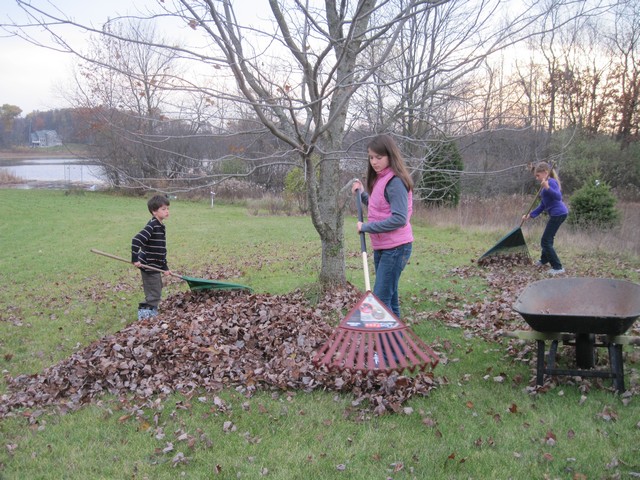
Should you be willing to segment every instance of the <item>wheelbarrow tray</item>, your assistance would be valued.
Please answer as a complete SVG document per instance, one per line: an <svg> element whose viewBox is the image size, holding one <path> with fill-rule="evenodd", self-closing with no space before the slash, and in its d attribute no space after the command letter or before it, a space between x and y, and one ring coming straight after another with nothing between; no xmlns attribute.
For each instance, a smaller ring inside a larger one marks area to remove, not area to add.
<svg viewBox="0 0 640 480"><path fill-rule="evenodd" d="M524 319L532 329L542 332L559 332L620 335L627 331L640 315L640 285L626 280L594 278L556 278L537 281L529 284L516 301L513 307Z"/></svg>

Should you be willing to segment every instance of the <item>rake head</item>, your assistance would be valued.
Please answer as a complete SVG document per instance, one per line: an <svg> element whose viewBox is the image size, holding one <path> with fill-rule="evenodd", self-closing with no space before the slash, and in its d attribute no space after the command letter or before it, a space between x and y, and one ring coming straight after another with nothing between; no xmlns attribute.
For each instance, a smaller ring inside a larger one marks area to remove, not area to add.
<svg viewBox="0 0 640 480"><path fill-rule="evenodd" d="M421 371L435 368L439 361L437 354L391 312L386 307L373 293L367 292L357 305L352 309L324 345L317 351L313 361L317 365L324 365L329 369L356 372L379 371L388 373L395 371L399 373L406 369L413 372L417 369Z"/></svg>
<svg viewBox="0 0 640 480"><path fill-rule="evenodd" d="M332 335L327 342L316 354L313 362L317 365L324 365L331 370L335 370L355 372L379 371L389 373L395 371L399 373L407 369L412 372L417 370L422 371L435 368L439 360L435 352L406 327L389 332L372 332L343 328L338 328Z"/></svg>

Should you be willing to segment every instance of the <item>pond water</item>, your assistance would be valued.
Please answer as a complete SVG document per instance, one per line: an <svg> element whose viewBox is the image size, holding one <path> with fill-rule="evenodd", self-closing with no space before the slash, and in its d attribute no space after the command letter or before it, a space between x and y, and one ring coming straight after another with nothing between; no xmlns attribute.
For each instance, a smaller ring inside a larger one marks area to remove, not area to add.
<svg viewBox="0 0 640 480"><path fill-rule="evenodd" d="M6 171L26 181L64 182L102 184L105 182L100 175L100 168L96 165L88 165L76 159L71 158L69 159L33 159L16 162L15 164L5 165L0 164L0 171Z"/></svg>

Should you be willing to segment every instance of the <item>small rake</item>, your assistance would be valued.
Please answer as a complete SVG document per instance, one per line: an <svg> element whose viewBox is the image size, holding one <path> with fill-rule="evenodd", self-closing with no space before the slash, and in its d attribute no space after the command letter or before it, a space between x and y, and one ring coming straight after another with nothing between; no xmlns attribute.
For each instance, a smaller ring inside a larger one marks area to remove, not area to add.
<svg viewBox="0 0 640 480"><path fill-rule="evenodd" d="M316 365L325 365L328 369L355 372L379 371L389 373L395 371L399 373L406 369L413 372L417 369L421 371L435 368L439 361L436 353L402 322L371 292L366 247L365 235L361 232L361 247L364 269L366 293L342 321L324 345L316 352L313 361ZM359 220L362 221L362 208L359 189L356 193Z"/></svg>

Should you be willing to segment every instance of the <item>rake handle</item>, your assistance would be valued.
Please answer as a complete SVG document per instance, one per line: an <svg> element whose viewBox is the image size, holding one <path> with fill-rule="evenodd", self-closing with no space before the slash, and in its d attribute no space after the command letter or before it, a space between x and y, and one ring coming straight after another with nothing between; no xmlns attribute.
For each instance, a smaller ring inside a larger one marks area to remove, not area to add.
<svg viewBox="0 0 640 480"><path fill-rule="evenodd" d="M133 263L121 257L111 254L95 249L89 250L93 253L100 255L133 265ZM149 265L141 265L142 268L162 273L167 273L163 270ZM170 272L170 275L180 278L182 278L180 275Z"/></svg>
<svg viewBox="0 0 640 480"><path fill-rule="evenodd" d="M361 231L360 234L361 250L363 262L364 275L365 279L365 285L366 291L371 291L370 284L369 274L367 253L366 248L366 244L365 233ZM358 218L359 222L363 222L363 213L361 197L361 190L357 188L356 193L356 199L358 214Z"/></svg>

